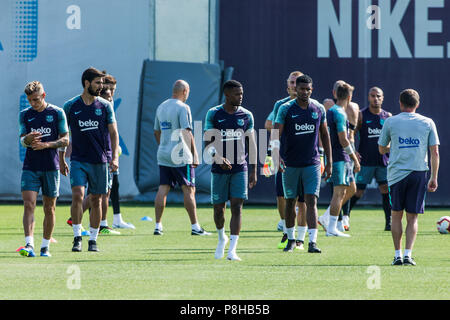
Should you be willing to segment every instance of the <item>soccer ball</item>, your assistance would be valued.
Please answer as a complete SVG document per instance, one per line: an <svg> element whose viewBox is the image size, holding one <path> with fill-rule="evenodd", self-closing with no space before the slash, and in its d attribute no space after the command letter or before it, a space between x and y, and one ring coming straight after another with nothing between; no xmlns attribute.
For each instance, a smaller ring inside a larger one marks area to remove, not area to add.
<svg viewBox="0 0 450 320"><path fill-rule="evenodd" d="M437 222L437 230L442 234L449 234L450 232L450 217L448 216L442 216Z"/></svg>

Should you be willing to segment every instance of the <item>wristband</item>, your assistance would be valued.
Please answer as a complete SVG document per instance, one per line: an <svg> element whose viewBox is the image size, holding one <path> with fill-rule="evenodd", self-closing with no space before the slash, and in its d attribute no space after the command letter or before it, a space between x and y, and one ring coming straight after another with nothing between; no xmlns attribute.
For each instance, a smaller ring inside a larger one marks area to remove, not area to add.
<svg viewBox="0 0 450 320"><path fill-rule="evenodd" d="M57 149L59 150L57 151L62 152L66 152L67 148L68 147L61 147Z"/></svg>
<svg viewBox="0 0 450 320"><path fill-rule="evenodd" d="M344 151L349 155L353 153L354 153L354 151L350 143L348 146L344 148Z"/></svg>
<svg viewBox="0 0 450 320"><path fill-rule="evenodd" d="M22 146L26 148L30 147L30 145L27 145L25 142L25 137L27 136L23 136L20 138L20 142Z"/></svg>

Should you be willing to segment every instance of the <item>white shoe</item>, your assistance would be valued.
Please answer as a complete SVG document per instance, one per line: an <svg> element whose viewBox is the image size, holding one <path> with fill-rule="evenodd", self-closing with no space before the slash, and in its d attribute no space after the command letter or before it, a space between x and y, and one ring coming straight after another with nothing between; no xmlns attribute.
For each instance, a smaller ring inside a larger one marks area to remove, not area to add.
<svg viewBox="0 0 450 320"><path fill-rule="evenodd" d="M120 223L113 223L112 226L114 228L133 229L135 229L135 226L133 224L122 221L118 222Z"/></svg>
<svg viewBox="0 0 450 320"><path fill-rule="evenodd" d="M342 220L337 222L337 227L338 231L343 232L345 232L343 221Z"/></svg>
<svg viewBox="0 0 450 320"><path fill-rule="evenodd" d="M241 258L237 256L236 252L232 251L233 252L229 252L227 256L227 259L233 261L241 261Z"/></svg>
<svg viewBox="0 0 450 320"><path fill-rule="evenodd" d="M225 247L228 242L229 238L225 235L224 239L220 240L219 240L215 253L215 259L220 259L224 257L224 253Z"/></svg>
<svg viewBox="0 0 450 320"><path fill-rule="evenodd" d="M335 231L326 232L326 236L345 237L351 237L350 235L343 233L337 230L333 230Z"/></svg>
<svg viewBox="0 0 450 320"><path fill-rule="evenodd" d="M318 217L318 222L322 227L325 230L323 231L327 231L328 222L324 215Z"/></svg>
<svg viewBox="0 0 450 320"><path fill-rule="evenodd" d="M349 231L350 225L349 220L349 216L345 215L343 217L343 226L345 231Z"/></svg>
<svg viewBox="0 0 450 320"><path fill-rule="evenodd" d="M280 220L277 225L277 231L283 231L283 224L282 220Z"/></svg>

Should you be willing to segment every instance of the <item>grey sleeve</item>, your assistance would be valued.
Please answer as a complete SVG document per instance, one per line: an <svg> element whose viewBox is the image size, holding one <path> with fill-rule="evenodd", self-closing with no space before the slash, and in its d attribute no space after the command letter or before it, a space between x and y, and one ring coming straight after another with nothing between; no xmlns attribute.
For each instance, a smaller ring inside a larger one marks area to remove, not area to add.
<svg viewBox="0 0 450 320"><path fill-rule="evenodd" d="M158 109L155 114L154 126L154 130L157 131L161 131L160 124L158 117Z"/></svg>
<svg viewBox="0 0 450 320"><path fill-rule="evenodd" d="M381 134L380 134L378 142L379 145L382 146L386 147L390 142L390 123L389 119L391 118L387 118L382 128Z"/></svg>
<svg viewBox="0 0 450 320"><path fill-rule="evenodd" d="M440 143L437 131L436 126L433 120L430 120L430 132L428 140L428 146L430 146L439 145Z"/></svg>
<svg viewBox="0 0 450 320"><path fill-rule="evenodd" d="M191 129L192 131L192 119L191 112L189 107L184 107L186 108L181 108L179 114L179 120L180 128L183 129Z"/></svg>

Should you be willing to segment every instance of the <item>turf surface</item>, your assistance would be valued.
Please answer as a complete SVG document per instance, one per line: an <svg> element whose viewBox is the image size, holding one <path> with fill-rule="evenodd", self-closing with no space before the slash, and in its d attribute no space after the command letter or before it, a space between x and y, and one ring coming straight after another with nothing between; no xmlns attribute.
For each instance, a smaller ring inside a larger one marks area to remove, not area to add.
<svg viewBox="0 0 450 320"><path fill-rule="evenodd" d="M449 214L448 210L428 209L425 215L419 217L419 232L413 254L417 263L416 267L390 266L394 253L390 232L384 232L384 216L381 209L356 207L351 214L351 238L329 238L319 229L318 244L323 254L310 254L305 251L286 253L276 247L282 235L275 229L279 218L274 207L244 206L242 229L237 250L242 262L213 259L217 238L210 206L203 206L198 209L199 220L206 230L213 232L213 236L205 237L191 236L188 217L183 207L168 205L163 218L164 236L153 236L154 222L142 221L143 216L155 217L152 205L122 204L123 218L136 226L136 230L121 230L121 235L100 235L98 241L100 253L87 252L87 236L83 240L83 253L72 253L73 230L65 224L69 214L69 206L60 204L57 208L54 237L58 242L50 245L51 258L28 258L20 256L15 250L24 244L21 205L0 205L0 300L16 299L49 300L57 299L106 300L116 299L213 300L264 300L268 299L309 300L324 299L328 300L415 299L450 299L450 286L446 285L450 262L450 235L441 235L436 230L436 222L439 217ZM35 246L39 252L42 235L43 207L38 203L36 215ZM230 214L227 210L226 221L227 235ZM87 215L82 224L87 228ZM112 224L112 212L108 219Z"/></svg>

